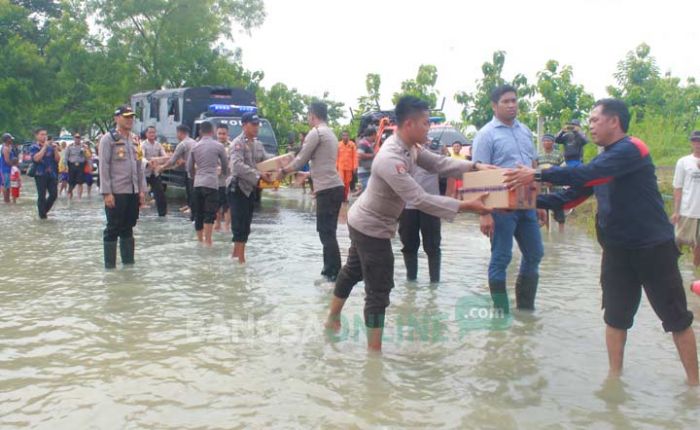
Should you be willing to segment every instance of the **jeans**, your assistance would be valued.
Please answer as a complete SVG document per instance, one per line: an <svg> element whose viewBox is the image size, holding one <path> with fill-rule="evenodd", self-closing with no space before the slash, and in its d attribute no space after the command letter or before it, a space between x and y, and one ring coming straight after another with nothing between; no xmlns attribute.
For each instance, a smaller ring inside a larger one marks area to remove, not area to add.
<svg viewBox="0 0 700 430"><path fill-rule="evenodd" d="M45 174L35 176L35 181L38 195L37 202L38 213L40 218L43 219L47 218L47 214L52 207L57 197L58 192L57 189L57 178L54 176ZM48 199L47 196L47 191L48 193Z"/></svg>
<svg viewBox="0 0 700 430"><path fill-rule="evenodd" d="M505 282L507 268L512 258L513 237L515 238L522 254L519 275L533 277L538 275L539 264L543 256L543 245L536 210L517 210L513 211L494 211L492 215L495 223L495 228L491 243L491 258L488 271L489 282Z"/></svg>
<svg viewBox="0 0 700 430"><path fill-rule="evenodd" d="M361 192L363 192L366 190L370 176L370 172L358 172L358 180L360 183L362 187L361 188Z"/></svg>

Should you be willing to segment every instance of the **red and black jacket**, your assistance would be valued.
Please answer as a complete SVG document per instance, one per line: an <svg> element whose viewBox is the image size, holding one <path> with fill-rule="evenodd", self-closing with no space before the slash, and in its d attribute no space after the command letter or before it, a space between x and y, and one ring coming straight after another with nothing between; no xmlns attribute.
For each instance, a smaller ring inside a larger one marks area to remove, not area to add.
<svg viewBox="0 0 700 430"><path fill-rule="evenodd" d="M603 152L587 164L574 167L555 167L542 171L542 181L558 185L567 185L571 187L559 193L538 196L537 203L538 208L548 209L573 208L595 193L598 205L596 220L599 239L603 245L628 248L641 248L650 247L674 239L673 228L664 209L663 200L659 191L653 163L647 145L636 137L626 137L606 147Z"/></svg>

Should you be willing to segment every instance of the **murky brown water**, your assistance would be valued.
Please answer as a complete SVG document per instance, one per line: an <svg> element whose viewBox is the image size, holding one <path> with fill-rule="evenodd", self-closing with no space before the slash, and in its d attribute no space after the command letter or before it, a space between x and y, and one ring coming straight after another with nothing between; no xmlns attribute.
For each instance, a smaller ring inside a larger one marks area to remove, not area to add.
<svg viewBox="0 0 700 430"><path fill-rule="evenodd" d="M99 198L69 204L62 198L46 222L37 221L30 180L18 207L0 206L0 428L66 429L353 428L596 429L695 429L700 427L700 391L685 388L683 372L671 340L644 300L628 343L626 373L622 384L604 385L607 364L600 307L598 245L582 231L570 228L566 235L547 234L537 314L492 323L487 310L486 267L489 259L488 242L479 234L477 220L469 215L443 227L443 282L436 288L428 286L426 261L422 256L418 283L406 283L397 241L397 282L389 312L383 358L367 357L361 323L363 291L357 287L346 305L347 329L338 339L328 339L321 329L332 287L320 282L320 247L315 231L312 199L297 189L265 194L261 212L256 213L246 267L237 267L229 261L230 234L216 234L214 249L198 247L191 224L178 215L161 221L148 209L137 226L137 267L106 272L102 268L101 233L105 219ZM342 251L348 247L347 228L339 227ZM700 316L700 297L688 297L695 314Z"/></svg>

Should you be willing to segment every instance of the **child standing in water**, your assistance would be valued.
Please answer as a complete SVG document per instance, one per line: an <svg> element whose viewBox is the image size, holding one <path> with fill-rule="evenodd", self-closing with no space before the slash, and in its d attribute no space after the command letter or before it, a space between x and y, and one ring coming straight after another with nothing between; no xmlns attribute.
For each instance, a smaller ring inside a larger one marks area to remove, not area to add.
<svg viewBox="0 0 700 430"><path fill-rule="evenodd" d="M19 168L16 166L12 166L11 170L10 179L11 193L12 201L15 205L20 195L21 183L21 174Z"/></svg>

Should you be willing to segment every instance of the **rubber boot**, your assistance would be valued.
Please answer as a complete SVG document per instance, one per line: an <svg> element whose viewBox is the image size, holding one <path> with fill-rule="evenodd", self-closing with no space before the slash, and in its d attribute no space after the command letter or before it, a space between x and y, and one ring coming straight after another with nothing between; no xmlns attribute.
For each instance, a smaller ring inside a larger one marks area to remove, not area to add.
<svg viewBox="0 0 700 430"><path fill-rule="evenodd" d="M417 254L407 253L403 253L403 257L406 268L406 276L407 280L411 281L415 281L417 278L418 262L418 258Z"/></svg>
<svg viewBox="0 0 700 430"><path fill-rule="evenodd" d="M120 238L120 242L119 245L122 263L122 264L127 265L132 265L135 263L134 254L134 249L135 245L134 238L132 237L130 238Z"/></svg>
<svg viewBox="0 0 700 430"><path fill-rule="evenodd" d="M534 310L535 308L534 304L538 285L539 275L528 275L530 276L519 275L515 285L516 301L516 305L519 310Z"/></svg>
<svg viewBox="0 0 700 430"><path fill-rule="evenodd" d="M498 309L502 310L504 314L509 314L509 301L506 289L506 285L505 281L489 281L489 286L491 295L493 302L494 309Z"/></svg>
<svg viewBox="0 0 700 430"><path fill-rule="evenodd" d="M430 279L430 283L440 283L441 254L432 255L428 254L428 263Z"/></svg>
<svg viewBox="0 0 700 430"><path fill-rule="evenodd" d="M106 269L113 269L116 267L117 245L117 241L103 241L104 253L104 265Z"/></svg>

